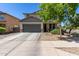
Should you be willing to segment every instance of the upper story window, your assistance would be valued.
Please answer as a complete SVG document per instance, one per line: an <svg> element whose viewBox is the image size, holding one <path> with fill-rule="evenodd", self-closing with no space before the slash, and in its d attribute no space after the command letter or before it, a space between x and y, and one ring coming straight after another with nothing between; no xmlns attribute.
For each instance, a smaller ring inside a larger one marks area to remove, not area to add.
<svg viewBox="0 0 79 59"><path fill-rule="evenodd" d="M0 20L4 20L4 16L1 15L0 18Z"/></svg>

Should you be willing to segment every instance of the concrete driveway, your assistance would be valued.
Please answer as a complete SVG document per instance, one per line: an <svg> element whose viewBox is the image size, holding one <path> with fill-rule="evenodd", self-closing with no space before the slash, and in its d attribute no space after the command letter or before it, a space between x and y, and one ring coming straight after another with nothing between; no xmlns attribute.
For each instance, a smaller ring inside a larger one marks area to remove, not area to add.
<svg viewBox="0 0 79 59"><path fill-rule="evenodd" d="M0 40L0 55L5 56L12 52L14 50L19 46L25 42L28 41L37 41L39 39L40 35L40 33L16 33L15 35L11 35L7 36L4 38ZM27 42L26 45L28 44ZM23 49L22 47L21 49Z"/></svg>
<svg viewBox="0 0 79 59"><path fill-rule="evenodd" d="M54 44L53 45L51 41L51 43L48 41L39 41L41 33L16 33L18 34L8 36L4 38L1 40L0 41L0 56L60 56L65 55L63 56L67 55L65 56L69 55L67 56L73 56L74 55L75 57L75 54L73 54L60 50L56 49L54 45ZM56 43L54 41L55 45Z"/></svg>
<svg viewBox="0 0 79 59"><path fill-rule="evenodd" d="M9 33L11 34L6 34L0 35L0 40L6 37L11 36L19 33Z"/></svg>

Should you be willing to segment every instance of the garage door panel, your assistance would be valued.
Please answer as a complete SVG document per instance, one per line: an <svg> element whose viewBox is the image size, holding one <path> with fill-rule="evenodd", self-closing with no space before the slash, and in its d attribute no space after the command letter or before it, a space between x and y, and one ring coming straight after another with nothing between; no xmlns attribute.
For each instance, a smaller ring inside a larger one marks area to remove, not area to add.
<svg viewBox="0 0 79 59"><path fill-rule="evenodd" d="M41 24L23 24L23 31L26 32L41 32Z"/></svg>

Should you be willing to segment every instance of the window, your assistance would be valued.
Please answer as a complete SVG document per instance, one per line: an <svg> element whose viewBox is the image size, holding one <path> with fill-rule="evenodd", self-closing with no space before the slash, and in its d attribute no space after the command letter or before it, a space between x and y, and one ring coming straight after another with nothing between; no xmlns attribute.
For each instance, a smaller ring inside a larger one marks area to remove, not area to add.
<svg viewBox="0 0 79 59"><path fill-rule="evenodd" d="M0 16L0 20L4 20L4 16Z"/></svg>

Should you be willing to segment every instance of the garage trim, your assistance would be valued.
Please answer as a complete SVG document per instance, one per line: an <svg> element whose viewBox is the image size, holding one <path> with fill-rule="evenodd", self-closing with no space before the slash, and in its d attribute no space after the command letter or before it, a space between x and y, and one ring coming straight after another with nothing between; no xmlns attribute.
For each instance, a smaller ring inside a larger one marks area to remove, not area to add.
<svg viewBox="0 0 79 59"><path fill-rule="evenodd" d="M23 32L23 24L41 24L41 32L43 32L43 22L21 22L20 25L20 32Z"/></svg>

